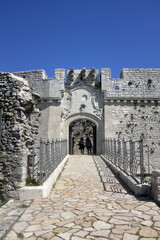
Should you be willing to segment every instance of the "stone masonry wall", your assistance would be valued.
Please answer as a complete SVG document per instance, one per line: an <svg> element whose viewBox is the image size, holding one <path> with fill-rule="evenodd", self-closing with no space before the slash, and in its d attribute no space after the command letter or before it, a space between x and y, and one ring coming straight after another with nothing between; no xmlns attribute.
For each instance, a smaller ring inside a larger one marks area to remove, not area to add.
<svg viewBox="0 0 160 240"><path fill-rule="evenodd" d="M151 194L154 200L159 204L160 204L160 170L154 170L152 173L151 183L152 191L151 189Z"/></svg>
<svg viewBox="0 0 160 240"><path fill-rule="evenodd" d="M103 69L102 74L101 72L102 86L102 91L106 92L105 93L105 98L115 99L155 99L160 98L160 69L128 69L126 68L122 70L121 74L121 78L117 79L111 79L109 74L107 70Z"/></svg>
<svg viewBox="0 0 160 240"><path fill-rule="evenodd" d="M114 138L119 139L117 138L128 140L133 139L134 141L138 141L142 133L144 137L144 144L148 145L149 149L149 156L152 168L152 169L156 169L160 168L160 163L159 159L160 155L160 107L158 103L153 101L154 102L143 103L145 102L134 103L130 102L110 102L106 103L105 108L105 115L106 119L105 124L105 134L106 138Z"/></svg>
<svg viewBox="0 0 160 240"><path fill-rule="evenodd" d="M102 80L101 88L104 93L104 99L105 103L104 112L105 124L104 122L105 130L105 138L123 138L127 140L131 138L138 141L142 133L144 137L144 143L148 145L149 149L149 156L151 164L151 169L156 169L160 168L160 100L160 69L130 69L124 68L122 71L119 79L112 79L111 77L110 70L106 68L101 70L101 82Z"/></svg>
<svg viewBox="0 0 160 240"><path fill-rule="evenodd" d="M47 75L44 70L32 70L34 71L15 72L14 75L21 77L27 81L35 94L38 94L41 99L61 99L61 91L64 91L64 74L63 74L62 75L60 70L56 70L55 73L55 74L57 78L48 78ZM57 71L59 73L61 77L58 77ZM63 73L63 70L62 72Z"/></svg>
<svg viewBox="0 0 160 240"><path fill-rule="evenodd" d="M1 123L1 134L0 157L0 192L1 200L7 198L8 196L15 197L16 195L16 189L20 187L25 185L27 174L27 157L32 151L35 145L37 140L38 130L38 115L34 108L34 103L31 89L25 79L21 78L9 73L0 73L0 105L2 110Z"/></svg>

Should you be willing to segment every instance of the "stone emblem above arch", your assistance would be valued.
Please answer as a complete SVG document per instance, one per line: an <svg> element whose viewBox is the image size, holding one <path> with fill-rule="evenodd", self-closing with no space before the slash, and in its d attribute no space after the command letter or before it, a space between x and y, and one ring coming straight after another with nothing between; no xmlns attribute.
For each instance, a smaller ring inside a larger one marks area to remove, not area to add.
<svg viewBox="0 0 160 240"><path fill-rule="evenodd" d="M74 114L80 114L82 113L95 115L97 118L102 119L102 115L103 111L102 101L100 91L98 88L94 88L90 86L80 85L82 86L77 86L71 89L66 89L66 91L62 100L61 117L62 122L64 121L70 116Z"/></svg>

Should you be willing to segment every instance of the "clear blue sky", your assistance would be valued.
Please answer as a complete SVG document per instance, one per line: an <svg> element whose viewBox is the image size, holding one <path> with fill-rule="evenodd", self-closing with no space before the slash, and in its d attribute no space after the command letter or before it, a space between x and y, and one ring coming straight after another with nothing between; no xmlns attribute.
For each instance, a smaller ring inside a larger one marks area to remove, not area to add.
<svg viewBox="0 0 160 240"><path fill-rule="evenodd" d="M160 68L160 0L0 0L0 71L5 72L23 71L39 69L44 69L49 77L54 77L54 68L61 68L70 69L71 67L78 68L84 67L89 68L94 67L99 68L109 67L112 71L112 77L118 77L122 68Z"/></svg>

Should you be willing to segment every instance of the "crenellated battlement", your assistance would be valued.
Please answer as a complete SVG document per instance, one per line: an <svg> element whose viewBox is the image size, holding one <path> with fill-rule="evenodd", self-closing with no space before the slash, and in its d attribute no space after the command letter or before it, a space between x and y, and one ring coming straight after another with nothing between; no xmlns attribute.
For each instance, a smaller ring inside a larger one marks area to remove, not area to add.
<svg viewBox="0 0 160 240"><path fill-rule="evenodd" d="M112 79L108 74L108 72L104 72L104 70L101 74L101 78L102 90L104 93L105 99L151 99L149 100L155 99L159 99L160 97L160 69L130 69L124 68L121 73L120 78Z"/></svg>
<svg viewBox="0 0 160 240"><path fill-rule="evenodd" d="M67 70L59 68L60 69L55 69L55 78L49 78L44 70L38 70L17 72L13 73L15 75L24 79L28 81L29 85L33 88L33 91L39 94L41 98L46 99L48 98L61 99L61 92L65 91L65 87L72 87L81 85L100 86L101 83L101 89L104 94L104 99L142 99L146 100L159 99L160 93L160 69L130 68L123 68L120 74L120 78L111 78L111 69L107 68L103 68L99 70L95 69L96 68L86 69L87 68L77 69L71 68Z"/></svg>

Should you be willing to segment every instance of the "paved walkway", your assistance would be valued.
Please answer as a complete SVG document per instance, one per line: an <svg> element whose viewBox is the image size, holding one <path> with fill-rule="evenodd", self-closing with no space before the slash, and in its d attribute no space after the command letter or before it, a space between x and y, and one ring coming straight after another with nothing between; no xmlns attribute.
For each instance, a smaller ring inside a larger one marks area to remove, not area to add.
<svg viewBox="0 0 160 240"><path fill-rule="evenodd" d="M88 239L105 240L109 239L118 240L154 240L152 239L160 240L160 209L155 203L148 199L138 199L126 191L123 187L119 185L117 181L109 170L104 166L99 157L95 157L95 161L91 156L70 156L69 160L55 186L49 198L45 199L35 200L25 211L19 219L14 225L4 240L26 239L29 240L79 240ZM104 184L99 180L103 180ZM106 191L103 190L105 186Z"/></svg>

